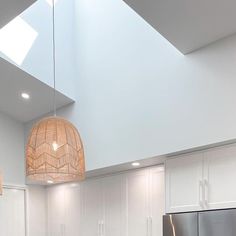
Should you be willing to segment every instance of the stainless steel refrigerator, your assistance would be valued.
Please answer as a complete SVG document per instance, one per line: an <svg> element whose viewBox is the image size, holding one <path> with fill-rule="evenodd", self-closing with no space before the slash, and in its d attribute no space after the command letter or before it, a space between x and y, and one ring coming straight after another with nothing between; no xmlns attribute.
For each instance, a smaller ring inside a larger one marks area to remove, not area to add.
<svg viewBox="0 0 236 236"><path fill-rule="evenodd" d="M236 209L231 209L227 210L223 210L200 212L191 213L171 214L163 216L163 236L236 236Z"/></svg>

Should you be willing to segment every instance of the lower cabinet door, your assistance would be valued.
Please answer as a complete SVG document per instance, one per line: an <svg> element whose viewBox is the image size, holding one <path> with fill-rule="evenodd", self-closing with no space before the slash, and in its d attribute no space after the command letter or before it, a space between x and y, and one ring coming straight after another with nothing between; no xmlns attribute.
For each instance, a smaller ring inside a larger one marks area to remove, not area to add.
<svg viewBox="0 0 236 236"><path fill-rule="evenodd" d="M88 180L82 183L81 186L81 228L80 235L83 236L104 236L104 225L102 221L102 193L101 186L102 188L101 181L96 179L94 180Z"/></svg>
<svg viewBox="0 0 236 236"><path fill-rule="evenodd" d="M24 236L26 235L25 224L25 192L24 190L12 189L4 188L3 190L3 194L0 198L0 235L3 236Z"/></svg>
<svg viewBox="0 0 236 236"><path fill-rule="evenodd" d="M117 176L112 176L101 179L103 192L103 206L104 206L103 210L102 235L105 236L125 236L126 228L126 210L125 206L126 200L125 202L126 193L125 178L121 175L115 175Z"/></svg>
<svg viewBox="0 0 236 236"><path fill-rule="evenodd" d="M129 173L126 176L127 194L127 236L148 236L148 214L149 216L148 207L148 171L146 170L142 170L137 172Z"/></svg>

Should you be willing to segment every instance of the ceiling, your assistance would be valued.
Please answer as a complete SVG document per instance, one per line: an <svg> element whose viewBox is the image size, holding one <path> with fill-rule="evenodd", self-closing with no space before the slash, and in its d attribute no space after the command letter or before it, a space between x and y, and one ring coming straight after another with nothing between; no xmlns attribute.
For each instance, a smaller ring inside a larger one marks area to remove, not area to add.
<svg viewBox="0 0 236 236"><path fill-rule="evenodd" d="M1 28L26 9L35 2L37 1L35 0L0 0L0 28Z"/></svg>
<svg viewBox="0 0 236 236"><path fill-rule="evenodd" d="M159 0L123 0L132 8L180 51L184 54L190 53L215 41L233 34L236 33L236 0Z"/></svg>
<svg viewBox="0 0 236 236"><path fill-rule="evenodd" d="M22 122L26 122L41 116L50 112L53 110L53 88L41 82L12 64L8 62L3 59L0 59L0 82L0 110L6 114ZM57 91L56 96L57 104L57 108L59 108L74 102L72 99L64 95ZM29 93L31 98L28 100L24 100L21 96L21 92L25 92Z"/></svg>

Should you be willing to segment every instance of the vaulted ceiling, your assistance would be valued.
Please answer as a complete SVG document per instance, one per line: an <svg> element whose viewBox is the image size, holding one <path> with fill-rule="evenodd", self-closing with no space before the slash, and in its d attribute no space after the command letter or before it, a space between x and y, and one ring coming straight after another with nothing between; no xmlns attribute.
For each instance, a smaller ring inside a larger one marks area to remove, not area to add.
<svg viewBox="0 0 236 236"><path fill-rule="evenodd" d="M179 50L184 54L190 53L215 41L236 33L236 13L235 15L236 4L236 0L158 0L123 0L160 33Z"/></svg>
<svg viewBox="0 0 236 236"><path fill-rule="evenodd" d="M1 0L0 3L1 7L0 8L0 28L1 28L26 9L35 2L37 1L35 0Z"/></svg>

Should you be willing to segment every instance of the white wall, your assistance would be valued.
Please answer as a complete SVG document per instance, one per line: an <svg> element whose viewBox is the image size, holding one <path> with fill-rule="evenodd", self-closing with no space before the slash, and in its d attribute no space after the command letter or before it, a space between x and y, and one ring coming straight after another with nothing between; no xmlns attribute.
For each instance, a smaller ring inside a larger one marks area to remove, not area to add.
<svg viewBox="0 0 236 236"><path fill-rule="evenodd" d="M122 1L118 0L83 0L76 1L77 21L77 35L78 77L76 90L77 102L74 106L61 111L61 115L65 116L74 122L81 132L85 147L86 161L88 170L104 167L130 161L169 153L208 144L236 138L236 52L236 36L220 41L194 53L184 56L180 53Z"/></svg>
<svg viewBox="0 0 236 236"><path fill-rule="evenodd" d="M22 124L16 121L2 113L0 113L0 170L3 175L3 184L24 185L25 183L25 172L24 149L24 129Z"/></svg>
<svg viewBox="0 0 236 236"><path fill-rule="evenodd" d="M76 97L76 104L61 110L58 114L70 119L80 130L84 143L85 149L87 170L91 170L140 159L151 157L236 138L236 79L236 35L218 42L189 55L185 56L180 53L121 0L82 0L76 2L76 46L75 51L77 56Z"/></svg>

